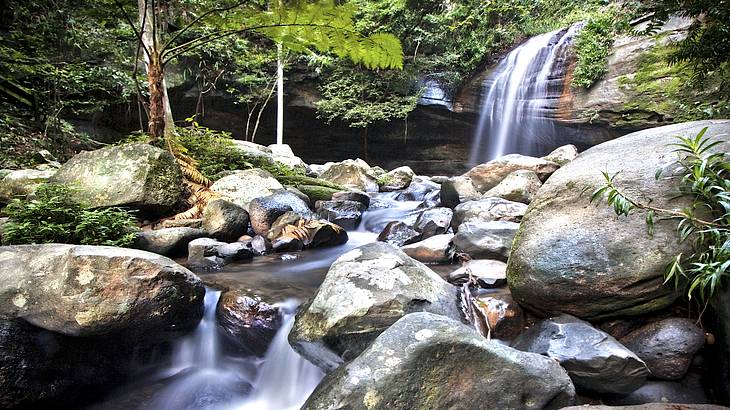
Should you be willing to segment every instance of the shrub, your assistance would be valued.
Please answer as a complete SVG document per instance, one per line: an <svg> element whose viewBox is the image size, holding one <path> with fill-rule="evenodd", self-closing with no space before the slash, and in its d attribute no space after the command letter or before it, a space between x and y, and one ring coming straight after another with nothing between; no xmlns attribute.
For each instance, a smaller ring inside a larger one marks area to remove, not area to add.
<svg viewBox="0 0 730 410"><path fill-rule="evenodd" d="M575 40L576 65L573 76L572 83L574 87L590 88L594 83L605 75L608 69L608 58L613 41L614 32L612 18L608 16L590 19L577 36Z"/></svg>
<svg viewBox="0 0 730 410"><path fill-rule="evenodd" d="M10 245L15 244L66 243L91 245L130 246L136 238L136 222L130 213L118 208L96 209L88 209L82 204L71 199L72 189L65 185L53 184L44 184L38 187L34 199L14 199L2 212L10 218L3 228L3 243Z"/></svg>

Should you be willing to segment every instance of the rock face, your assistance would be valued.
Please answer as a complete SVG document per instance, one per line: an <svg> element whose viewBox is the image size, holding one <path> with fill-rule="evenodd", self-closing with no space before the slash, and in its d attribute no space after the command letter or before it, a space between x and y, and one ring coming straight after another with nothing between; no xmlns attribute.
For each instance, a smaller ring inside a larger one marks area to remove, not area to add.
<svg viewBox="0 0 730 410"><path fill-rule="evenodd" d="M255 233L261 235L266 235L272 225L279 217L287 212L292 211L305 218L309 217L311 213L310 209L304 201L294 194L290 192L281 192L269 196L256 198L251 201L248 209L251 225Z"/></svg>
<svg viewBox="0 0 730 410"><path fill-rule="evenodd" d="M375 178L370 173L370 167L362 160L348 160L330 165L328 169L321 174L320 178L346 187L359 189L368 192L377 192L379 188Z"/></svg>
<svg viewBox="0 0 730 410"><path fill-rule="evenodd" d="M409 245L404 246L400 249L409 256L423 263L431 264L446 263L451 261L454 253L452 242L453 234L440 234Z"/></svg>
<svg viewBox="0 0 730 410"><path fill-rule="evenodd" d="M251 170L240 171L220 179L211 186L211 190L220 194L222 198L248 210L250 202L255 198L269 196L276 192L284 191L284 187L268 172L260 169L249 169Z"/></svg>
<svg viewBox="0 0 730 410"><path fill-rule="evenodd" d="M0 203L7 203L17 197L23 198L33 194L39 185L48 181L57 172L53 170L23 169L12 171L0 179Z"/></svg>
<svg viewBox="0 0 730 410"><path fill-rule="evenodd" d="M514 222L500 221L494 221L483 223L472 221L460 225L459 230L453 238L453 242L456 247L457 251L465 253L474 258L488 259L491 258L507 261L515 235L520 225Z"/></svg>
<svg viewBox="0 0 730 410"><path fill-rule="evenodd" d="M146 144L127 144L129 145L113 146L93 151L83 152L73 157L51 178L50 182L67 184L76 188L74 195L78 201L93 207L125 206L160 213L168 210L178 203L182 194L182 176L178 164L169 152Z"/></svg>
<svg viewBox="0 0 730 410"><path fill-rule="evenodd" d="M258 299L248 296L237 290L233 290L224 293L219 300L216 311L218 322L229 339L240 347L248 350L261 357L266 351L274 336L281 325L282 319L278 308L272 306Z"/></svg>
<svg viewBox="0 0 730 410"><path fill-rule="evenodd" d="M495 187L487 191L484 195L486 197L499 197L511 201L520 202L525 204L529 204L537 193L542 184L538 176L535 172L527 170L519 170L511 173Z"/></svg>
<svg viewBox="0 0 730 410"><path fill-rule="evenodd" d="M466 177L461 176L448 179L441 184L440 199L442 205L453 209L462 203L480 198L481 194L476 189L471 179Z"/></svg>
<svg viewBox="0 0 730 410"><path fill-rule="evenodd" d="M677 318L670 318L657 322L651 323L631 333L620 340L622 344L631 350L646 363L653 377L668 380L677 380L682 378L686 373L696 352L704 346L705 340L704 332L689 319Z"/></svg>
<svg viewBox="0 0 730 410"><path fill-rule="evenodd" d="M290 345L307 359L325 370L331 370L343 362L357 356L382 332L401 317L411 312L426 311L459 319L460 314L457 304L456 288L448 284L437 274L391 245L375 242L355 249L343 255L332 264L322 284L314 298L300 309L289 337Z"/></svg>
<svg viewBox="0 0 730 410"><path fill-rule="evenodd" d="M0 247L0 312L5 319L21 318L38 327L72 336L94 336L122 332L146 332L194 326L201 317L204 289L199 279L189 271L168 258L143 251L112 247L48 244Z"/></svg>
<svg viewBox="0 0 730 410"><path fill-rule="evenodd" d="M445 234L450 227L453 216L453 211L449 208L443 207L439 207L426 210L419 215L414 226L415 230L421 233L423 239L436 235Z"/></svg>
<svg viewBox="0 0 730 410"><path fill-rule="evenodd" d="M512 344L517 349L541 354L557 360L565 368L578 389L596 393L624 395L634 391L644 383L649 372L644 362L609 335L593 327L588 323L568 315L562 315L545 321L532 327L518 337Z"/></svg>
<svg viewBox="0 0 730 410"><path fill-rule="evenodd" d="M514 297L522 304L534 310L547 313L566 312L585 319L627 315L637 315L667 307L677 296L670 285L663 286L663 271L674 256L687 250L688 244L678 244L675 221L657 221L653 236L648 235L644 213L638 212L628 217L619 217L605 204L597 206L590 205L588 195L580 195L585 188L589 192L605 183L600 171L605 170L611 175L621 172L613 182L624 191L653 200L652 205L661 208L680 209L688 204L683 200L670 200L670 192L676 190L678 181L664 178L657 181L654 176L658 168L665 169L668 176L676 168L672 145L678 135L694 136L704 127L708 127L707 136L730 133L730 120L717 120L686 123L637 132L589 149L558 171L543 185L524 218L513 249L508 269L508 278ZM726 144L716 148L730 152L730 147Z"/></svg>
<svg viewBox="0 0 730 410"><path fill-rule="evenodd" d="M510 174L515 171L522 170L527 170L535 172L538 176L543 181L560 167L558 164L539 158L530 157L517 154L509 154L484 164L478 165L463 175L470 178L478 192L484 193L498 185L501 182Z"/></svg>
<svg viewBox="0 0 730 410"><path fill-rule="evenodd" d="M514 202L499 198L489 197L478 200L466 202L456 207L452 221L452 226L456 232L462 223L470 221L486 222L499 221L520 222L527 209L527 205L518 202Z"/></svg>
<svg viewBox="0 0 730 410"><path fill-rule="evenodd" d="M216 239L227 242L231 242L236 240L243 235L247 233L249 222L249 216L247 211L234 203L221 199L214 199L208 203L203 212L203 227L210 235Z"/></svg>
<svg viewBox="0 0 730 410"><path fill-rule="evenodd" d="M436 409L467 408L478 403L496 409L558 409L573 403L575 394L573 385L563 369L553 360L534 354L524 353L496 343L489 342L469 327L448 318L428 313L412 313L399 320L377 338L370 347L352 361L326 376L304 405L302 409L321 410L338 408Z"/></svg>
<svg viewBox="0 0 730 410"><path fill-rule="evenodd" d="M395 169L385 174L381 179L385 182L380 185L380 191L386 192L398 190L406 188L410 185L413 178L414 178L415 174L411 168L407 166L403 166Z"/></svg>
<svg viewBox="0 0 730 410"><path fill-rule="evenodd" d="M188 243L194 240L205 237L207 234L206 230L186 227L177 227L175 228L166 228L149 231L144 231L139 233L135 242L134 247L138 249L166 256L173 256L186 253Z"/></svg>

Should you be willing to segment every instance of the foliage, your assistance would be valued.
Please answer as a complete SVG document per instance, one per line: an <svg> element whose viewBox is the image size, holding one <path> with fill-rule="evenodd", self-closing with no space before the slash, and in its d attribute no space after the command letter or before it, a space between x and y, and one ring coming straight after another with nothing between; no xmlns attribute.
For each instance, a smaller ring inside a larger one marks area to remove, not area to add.
<svg viewBox="0 0 730 410"><path fill-rule="evenodd" d="M3 228L3 243L10 244L65 243L93 245L130 246L136 238L136 221L128 212L118 208L90 209L72 199L72 189L64 185L44 184L38 187L34 199L14 199L2 212L10 218Z"/></svg>
<svg viewBox="0 0 730 410"><path fill-rule="evenodd" d="M673 281L676 287L687 286L687 297L698 295L703 302L709 302L721 286L726 283L730 272L730 154L711 149L727 142L719 140L713 141L705 135L707 127L693 137L679 137L677 143L673 144L683 171L679 185L679 195L692 199L691 205L680 211L658 208L629 197L614 184L615 175L611 176L604 171L605 184L592 193L591 202L599 201L605 197L609 205L613 207L616 214L627 216L638 209L646 212L646 221L651 235L657 218L678 220L677 231L681 242L693 238L693 253L688 255L678 254L669 265L665 273L665 282ZM656 175L657 179L661 177L661 170Z"/></svg>
<svg viewBox="0 0 730 410"><path fill-rule="evenodd" d="M576 65L573 76L572 83L575 87L589 88L598 80L604 76L608 69L608 58L613 41L613 32L610 18L591 19L581 30L575 41Z"/></svg>

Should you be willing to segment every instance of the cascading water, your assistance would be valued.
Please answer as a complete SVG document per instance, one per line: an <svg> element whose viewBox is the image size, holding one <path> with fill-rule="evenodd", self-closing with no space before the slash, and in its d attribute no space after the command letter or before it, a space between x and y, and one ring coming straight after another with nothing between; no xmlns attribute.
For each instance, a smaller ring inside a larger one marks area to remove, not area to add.
<svg viewBox="0 0 730 410"><path fill-rule="evenodd" d="M569 28L551 32L534 37L512 51L503 59L485 82L481 112L470 156L470 164L475 165L507 154L516 153L528 155L538 155L545 154L540 150L549 150L556 146L555 138L557 133L554 119L559 99L564 90L564 80L567 64L570 43L583 24L577 23Z"/></svg>

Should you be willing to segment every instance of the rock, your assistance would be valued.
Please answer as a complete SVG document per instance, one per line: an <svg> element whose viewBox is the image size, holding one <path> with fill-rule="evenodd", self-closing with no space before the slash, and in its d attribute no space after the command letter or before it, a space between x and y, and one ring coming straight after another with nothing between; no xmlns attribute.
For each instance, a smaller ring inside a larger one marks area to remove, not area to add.
<svg viewBox="0 0 730 410"><path fill-rule="evenodd" d="M252 259L255 255L255 254L251 247L250 243L240 242L234 242L221 245L216 250L217 256L224 259L225 263L232 261L238 261Z"/></svg>
<svg viewBox="0 0 730 410"><path fill-rule="evenodd" d="M0 203L8 203L15 198L24 198L35 193L38 186L49 181L49 179L55 175L56 171L52 170L43 171L32 169L23 169L8 172L4 177L0 178Z"/></svg>
<svg viewBox="0 0 730 410"><path fill-rule="evenodd" d="M577 147L571 144L559 147L547 155L541 158L547 161L555 163L561 166L565 165L577 157L578 153Z"/></svg>
<svg viewBox="0 0 730 410"><path fill-rule="evenodd" d="M520 334L524 329L526 325L524 313L518 304L508 295L499 295L484 294L475 296L472 300L472 307L478 311L480 323L477 327L484 337L489 337L501 340L508 341L512 340Z"/></svg>
<svg viewBox="0 0 730 410"><path fill-rule="evenodd" d="M255 255L260 256L265 255L271 253L272 249L273 249L270 241L266 238L260 235L256 235L252 240L250 244L251 248Z"/></svg>
<svg viewBox="0 0 730 410"><path fill-rule="evenodd" d="M447 316L459 320L460 314L456 297L456 288L448 284L436 273L391 245L380 242L376 242L359 247L344 254L333 263L316 295L299 310L289 340L294 349L316 365L326 370L330 370L360 354L379 334L401 317L411 312L426 311Z"/></svg>
<svg viewBox="0 0 730 410"><path fill-rule="evenodd" d="M281 236L283 232L288 225L295 225L303 218L297 213L292 211L288 211L277 218L272 225L270 229L266 235L266 239L272 241Z"/></svg>
<svg viewBox="0 0 730 410"><path fill-rule="evenodd" d="M513 172L508 175L496 186L487 191L483 197L497 197L516 202L520 202L525 204L529 204L537 193L542 183L535 172L527 170L519 170Z"/></svg>
<svg viewBox="0 0 730 410"><path fill-rule="evenodd" d="M336 189L321 186L307 185L300 185L299 190L308 197L310 203L315 203L321 200L327 201L331 200L336 193L341 192Z"/></svg>
<svg viewBox="0 0 730 410"><path fill-rule="evenodd" d="M233 139L231 142L233 142L235 148L246 156L258 162L268 163L272 164L275 162L273 152L271 148L258 144L252 142Z"/></svg>
<svg viewBox="0 0 730 410"><path fill-rule="evenodd" d="M442 234L433 236L421 241L401 247L401 250L409 256L422 263L431 264L446 263L451 261L454 254L452 242L453 234Z"/></svg>
<svg viewBox="0 0 730 410"><path fill-rule="evenodd" d="M705 344L705 336L703 331L695 325L693 320L681 318L670 318L649 324L631 333L620 340L622 344L632 351L645 362L653 377L668 380L677 380L682 378L687 372L694 356Z"/></svg>
<svg viewBox="0 0 730 410"><path fill-rule="evenodd" d="M441 189L441 185L419 176L414 177L409 186L397 195L395 199L399 201L424 201L428 195L437 192Z"/></svg>
<svg viewBox="0 0 730 410"><path fill-rule="evenodd" d="M200 270L219 269L225 264L225 260L219 256L218 249L226 244L225 242L221 242L210 238L201 238L191 241L188 245L188 251L187 266L192 269Z"/></svg>
<svg viewBox="0 0 730 410"><path fill-rule="evenodd" d="M452 228L457 232L462 223L471 221L484 223L494 221L520 222L527 209L527 205L518 202L514 202L499 198L489 198L466 202L456 207L454 211L454 216L452 220Z"/></svg>
<svg viewBox="0 0 730 410"><path fill-rule="evenodd" d="M247 233L249 222L249 216L247 211L234 203L221 199L215 199L208 202L203 212L203 227L212 237L221 241L228 242L234 241L241 236Z"/></svg>
<svg viewBox="0 0 730 410"><path fill-rule="evenodd" d="M385 242L399 247L417 242L421 239L421 234L405 223L396 221L392 221L387 224L377 238L378 241Z"/></svg>
<svg viewBox="0 0 730 410"><path fill-rule="evenodd" d="M302 200L307 206L307 207L312 208L313 203L307 195L302 192L298 189L292 186L286 186L285 189L286 191L294 194Z"/></svg>
<svg viewBox="0 0 730 410"><path fill-rule="evenodd" d="M144 231L139 233L133 246L138 249L166 256L174 256L182 254L186 251L189 243L196 239L206 237L207 233L205 230L185 227L177 228L166 228L149 231Z"/></svg>
<svg viewBox="0 0 730 410"><path fill-rule="evenodd" d="M727 407L717 405L699 404L688 404L666 403L651 403L642 405L620 406L588 405L565 407L562 410L727 410Z"/></svg>
<svg viewBox="0 0 730 410"><path fill-rule="evenodd" d="M366 210L370 205L371 197L366 193L361 191L355 190L350 190L348 191L341 191L333 194L331 199L334 201L355 201L361 203Z"/></svg>
<svg viewBox="0 0 730 410"><path fill-rule="evenodd" d="M0 244L2 244L2 239L5 225L9 222L9 218L5 217L0 217Z"/></svg>
<svg viewBox="0 0 730 410"><path fill-rule="evenodd" d="M307 219L312 214L307 204L294 194L289 192L281 192L269 196L256 198L251 201L248 209L251 225L255 233L261 235L266 235L277 218L290 210Z"/></svg>
<svg viewBox="0 0 730 410"><path fill-rule="evenodd" d="M239 206L245 210L249 210L249 204L254 198L265 197L284 190L284 188L269 172L259 169L250 169L243 171L239 171L231 175L222 178L218 180L211 186L211 190L220 194L222 198Z"/></svg>
<svg viewBox="0 0 730 410"><path fill-rule="evenodd" d="M298 237L288 236L277 238L272 241L272 247L273 251L277 253L290 252L298 252L304 250L305 246L304 241Z"/></svg>
<svg viewBox="0 0 730 410"><path fill-rule="evenodd" d="M543 159L515 154L510 154L477 166L473 168L462 176L471 178L477 192L484 193L498 185L501 182L512 172L520 170L527 170L535 172L538 175L539 179L543 181L560 167L560 165Z"/></svg>
<svg viewBox="0 0 730 410"><path fill-rule="evenodd" d="M724 286L717 290L716 301L714 308L717 318L714 324L717 336L714 349L718 358L715 363L711 363L711 367L717 376L712 383L718 393L718 397L725 402L730 402L730 287Z"/></svg>
<svg viewBox="0 0 730 410"><path fill-rule="evenodd" d="M573 403L575 393L573 385L563 369L554 361L538 355L522 352L488 341L469 327L449 318L429 313L412 313L400 319L384 332L358 357L325 377L309 398L302 408L307 410L377 408L400 409L437 409L468 408L476 404L497 409L557 409Z"/></svg>
<svg viewBox="0 0 730 410"><path fill-rule="evenodd" d="M203 221L201 217L197 219L182 219L178 220L174 219L166 219L161 222L159 226L161 228L180 228L182 227L187 228L191 228L202 229L202 223Z"/></svg>
<svg viewBox="0 0 730 410"><path fill-rule="evenodd" d="M522 334L511 345L518 349L544 355L559 361L562 367L566 369L577 389L595 393L624 395L630 393L643 385L649 372L644 362L609 335L593 327L589 323L568 315L562 315L544 321L532 327Z"/></svg>
<svg viewBox="0 0 730 410"><path fill-rule="evenodd" d="M307 165L302 159L295 155L291 148L288 144L273 144L268 146L272 153L273 159L277 162L281 163L293 169L297 170L306 171Z"/></svg>
<svg viewBox="0 0 730 410"><path fill-rule="evenodd" d="M506 270L507 264L501 261L484 259L472 259L467 262L460 268L450 273L448 279L451 284L461 285L465 283L469 280L469 271L480 287L488 289L504 286L507 282L506 277Z"/></svg>
<svg viewBox="0 0 730 410"><path fill-rule="evenodd" d="M483 223L470 221L460 225L459 230L453 238L453 242L458 252L467 253L470 257L478 259L494 258L507 261L514 238L520 225L514 222L500 221L494 221Z"/></svg>
<svg viewBox="0 0 730 410"><path fill-rule="evenodd" d="M333 164L319 176L321 178L346 187L359 189L368 192L377 192L379 188L375 178L369 174L370 168L364 161L360 160L347 160Z"/></svg>
<svg viewBox="0 0 730 410"><path fill-rule="evenodd" d="M347 201L339 200L337 201L318 201L316 205L316 209L318 217L338 225L346 229L353 230L358 226L361 220L363 211L365 210L362 203L354 201Z"/></svg>
<svg viewBox="0 0 730 410"><path fill-rule="evenodd" d="M224 292L218 302L216 312L217 322L228 338L238 346L259 356L263 356L281 325L282 319L279 309L261 301L259 297L250 297L238 290Z"/></svg>
<svg viewBox="0 0 730 410"><path fill-rule="evenodd" d="M471 179L462 176L450 178L441 184L441 188L439 196L442 206L448 207L452 209L465 202L475 200L481 197L481 195L476 189Z"/></svg>
<svg viewBox="0 0 730 410"><path fill-rule="evenodd" d="M638 405L652 403L671 403L694 404L705 404L710 403L702 385L700 375L696 374L690 374L687 378L681 381L649 381L638 389L631 393L625 396L616 398L608 398L605 400L607 404L616 405Z"/></svg>
<svg viewBox="0 0 730 410"><path fill-rule="evenodd" d="M415 230L421 233L423 239L446 233L450 227L453 215L453 211L449 208L443 207L439 207L426 210L419 214L414 226Z"/></svg>
<svg viewBox="0 0 730 410"><path fill-rule="evenodd" d="M406 188L410 185L413 178L414 178L415 174L411 168L407 166L401 166L381 176L378 180L380 187L380 191L385 192L395 191Z"/></svg>
<svg viewBox="0 0 730 410"><path fill-rule="evenodd" d="M676 169L676 154L670 144L675 143L677 135L694 136L705 126L709 127L706 135L712 136L730 132L730 120L718 120L685 123L637 132L593 147L553 174L543 186L523 219L508 266L508 280L514 297L522 305L546 314L565 312L586 319L641 315L664 308L672 303L678 295L671 284L663 285L666 266L677 254L689 251L691 243L678 243L675 220L656 221L653 236L648 235L644 212L637 212L628 217L618 217L606 203L597 206L590 205L588 195L582 193L603 185L605 181L600 171L613 175L620 172L613 182L625 192L653 199L652 206L679 210L689 203L684 199L670 199L678 183L673 179L654 179L657 169L664 168L666 177ZM730 151L728 144L715 149Z"/></svg>
<svg viewBox="0 0 730 410"><path fill-rule="evenodd" d="M298 251L307 248L334 246L341 245L347 242L349 238L346 231L342 227L323 220L315 220L300 219L282 227L276 236L271 236L273 249L278 252ZM280 223L285 223L288 221L283 221ZM273 229L270 233L275 233Z"/></svg>
<svg viewBox="0 0 730 410"><path fill-rule="evenodd" d="M167 151L145 144L128 144L117 146L112 146L93 151L82 152L70 159L49 181L74 186L73 196L76 200L93 208L118 206L135 208L159 214L168 211L180 201L183 192L181 171L173 156Z"/></svg>
<svg viewBox="0 0 730 410"><path fill-rule="evenodd" d="M195 326L201 317L204 287L196 276L170 259L149 252L115 247L50 244L0 247L0 317L7 319L21 318L38 327L71 336L95 336L123 332L143 335L168 330Z"/></svg>

